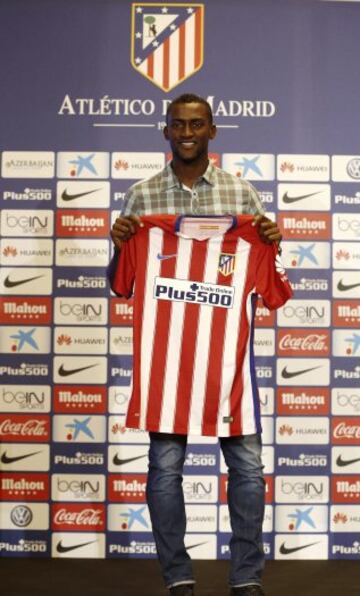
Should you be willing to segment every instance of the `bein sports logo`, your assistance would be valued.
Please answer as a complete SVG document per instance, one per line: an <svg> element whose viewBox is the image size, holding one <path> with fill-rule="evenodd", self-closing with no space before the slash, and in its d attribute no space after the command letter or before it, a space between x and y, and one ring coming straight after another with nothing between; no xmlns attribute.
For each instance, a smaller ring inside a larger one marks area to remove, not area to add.
<svg viewBox="0 0 360 596"><path fill-rule="evenodd" d="M211 284L203 282L196 282L189 280L172 279L160 277L156 277L154 285L154 297L158 300L166 300L178 302L187 302L201 305L216 306L222 308L232 308L234 300L234 288L227 286Z"/></svg>

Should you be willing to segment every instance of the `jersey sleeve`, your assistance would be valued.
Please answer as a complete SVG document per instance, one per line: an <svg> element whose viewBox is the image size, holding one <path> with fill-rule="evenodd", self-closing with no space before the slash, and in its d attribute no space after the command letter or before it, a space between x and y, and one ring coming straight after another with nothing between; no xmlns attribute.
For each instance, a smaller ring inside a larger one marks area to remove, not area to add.
<svg viewBox="0 0 360 596"><path fill-rule="evenodd" d="M133 292L133 287L135 278L136 262L136 239L134 237L123 244L121 251L118 252L112 263L112 267L109 270L109 278L111 289L118 295L130 298Z"/></svg>
<svg viewBox="0 0 360 596"><path fill-rule="evenodd" d="M272 243L271 245L264 244L259 247L256 271L256 291L262 296L264 304L270 311L278 308L285 304L293 295L292 289L281 261L276 244Z"/></svg>

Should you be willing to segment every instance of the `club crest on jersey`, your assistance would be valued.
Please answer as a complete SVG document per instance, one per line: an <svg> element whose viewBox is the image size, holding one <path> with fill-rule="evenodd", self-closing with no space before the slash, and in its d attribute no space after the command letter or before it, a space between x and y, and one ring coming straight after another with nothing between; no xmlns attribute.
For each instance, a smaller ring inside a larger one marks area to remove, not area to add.
<svg viewBox="0 0 360 596"><path fill-rule="evenodd" d="M231 275L234 271L235 269L236 259L236 255L232 254L221 253L219 259L219 263L218 270L222 275L227 276Z"/></svg>
<svg viewBox="0 0 360 596"><path fill-rule="evenodd" d="M204 4L184 3L161 3L132 3L131 51L131 64L139 73L166 92L172 89L199 70L203 63L204 11Z"/></svg>

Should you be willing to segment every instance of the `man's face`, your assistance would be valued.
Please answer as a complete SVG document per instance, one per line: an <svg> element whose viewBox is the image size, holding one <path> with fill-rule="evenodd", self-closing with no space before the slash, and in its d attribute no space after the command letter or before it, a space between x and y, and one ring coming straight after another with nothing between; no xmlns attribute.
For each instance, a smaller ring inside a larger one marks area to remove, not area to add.
<svg viewBox="0 0 360 596"><path fill-rule="evenodd" d="M184 162L190 163L199 159L199 158L207 156L209 140L213 139L216 134L216 126L210 123L208 112L205 105L198 103L184 103L182 104L175 104L168 115L168 120L167 125L164 129L164 136L170 143L172 151L174 157Z"/></svg>

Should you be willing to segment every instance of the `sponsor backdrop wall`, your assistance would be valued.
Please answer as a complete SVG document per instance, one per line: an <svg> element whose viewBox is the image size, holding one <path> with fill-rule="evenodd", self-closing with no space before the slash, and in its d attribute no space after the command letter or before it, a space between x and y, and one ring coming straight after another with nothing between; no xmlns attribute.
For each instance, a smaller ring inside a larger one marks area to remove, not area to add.
<svg viewBox="0 0 360 596"><path fill-rule="evenodd" d="M155 557L155 550L145 498L148 440L146 434L124 429L124 415L129 397L132 362L132 304L111 294L104 274L111 254L109 235L110 224L122 207L127 186L162 169L169 155L161 132L168 100L188 90L204 95L212 105L219 131L211 147L211 159L231 173L251 180L260 193L271 218L275 216L283 231L283 255L295 293L293 299L275 315L259 305L255 340L264 432L264 460L267 489L263 544L268 558L289 559L359 558L360 548L360 358L360 152L358 134L360 4L355 2L256 0L209 1L201 4L137 3L115 0L40 1L2 0L0 7L1 115L0 236L0 470L0 552L2 556L102 557ZM226 499L226 471L215 439L191 439L185 467L184 487L188 518L187 544L194 558L227 558L230 527Z"/></svg>

